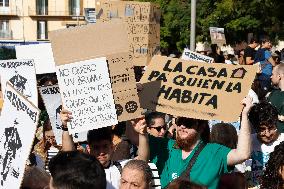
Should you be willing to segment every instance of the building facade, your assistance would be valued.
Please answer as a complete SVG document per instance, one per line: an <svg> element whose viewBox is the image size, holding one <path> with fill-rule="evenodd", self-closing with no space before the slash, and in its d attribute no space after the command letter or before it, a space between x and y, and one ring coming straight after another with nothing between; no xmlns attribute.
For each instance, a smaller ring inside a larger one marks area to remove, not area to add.
<svg viewBox="0 0 284 189"><path fill-rule="evenodd" d="M7 45L7 46L15 44L25 44L45 42L48 41L48 32L51 31L75 26L78 25L86 24L85 17L85 10L89 8L95 8L95 0L0 0L0 47Z"/></svg>

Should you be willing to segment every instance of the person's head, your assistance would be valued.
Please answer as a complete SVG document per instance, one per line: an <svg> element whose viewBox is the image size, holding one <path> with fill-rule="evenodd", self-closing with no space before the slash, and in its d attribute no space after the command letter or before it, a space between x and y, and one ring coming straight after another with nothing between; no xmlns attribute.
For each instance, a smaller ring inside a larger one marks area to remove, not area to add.
<svg viewBox="0 0 284 189"><path fill-rule="evenodd" d="M193 183L188 180L178 179L173 180L168 186L167 189L206 189L206 187L198 185Z"/></svg>
<svg viewBox="0 0 284 189"><path fill-rule="evenodd" d="M279 87L280 82L284 82L284 64L280 64L274 67L272 72L271 81L272 85Z"/></svg>
<svg viewBox="0 0 284 189"><path fill-rule="evenodd" d="M87 138L88 143L90 150L90 154L95 156L104 167L108 166L110 160L113 153L114 149L112 141L112 135L111 128L107 127L103 127L105 128L96 129L88 131Z"/></svg>
<svg viewBox="0 0 284 189"><path fill-rule="evenodd" d="M246 179L244 175L242 173L238 172L234 172L232 173L227 173L222 175L221 177L218 185L218 189L247 189Z"/></svg>
<svg viewBox="0 0 284 189"><path fill-rule="evenodd" d="M177 131L176 143L178 147L182 149L189 150L195 145L197 141L201 139L206 143L208 142L209 138L210 132L208 124L208 121L195 119L191 118L180 117L176 119Z"/></svg>
<svg viewBox="0 0 284 189"><path fill-rule="evenodd" d="M152 173L151 169L147 163L147 162L140 160L130 160L130 161L126 163L122 170L120 186L120 189L150 189L151 187L151 183Z"/></svg>
<svg viewBox="0 0 284 189"><path fill-rule="evenodd" d="M252 39L251 37L250 43L251 44L249 44L251 48L255 49L258 45L258 39L254 37Z"/></svg>
<svg viewBox="0 0 284 189"><path fill-rule="evenodd" d="M112 134L117 136L117 137L121 138L124 133L125 133L126 127L126 122L124 121L125 122L120 122L116 125L113 125L112 128Z"/></svg>
<svg viewBox="0 0 284 189"><path fill-rule="evenodd" d="M270 39L266 38L262 38L264 39L261 39L261 48L270 49L271 47L271 43Z"/></svg>
<svg viewBox="0 0 284 189"><path fill-rule="evenodd" d="M50 189L83 189L87 188L106 189L106 177L104 169L100 163L95 157L88 154L76 151L67 151L65 152L60 152L50 160L49 166L49 170L51 174L50 185Z"/></svg>
<svg viewBox="0 0 284 189"><path fill-rule="evenodd" d="M218 123L214 125L213 126L210 133L210 142L212 143L216 143L221 144L230 148L235 149L237 144L237 138L238 140L237 132L234 126L228 123Z"/></svg>
<svg viewBox="0 0 284 189"><path fill-rule="evenodd" d="M261 188L264 189L275 189L279 188L279 189L284 187L284 141L282 141L279 145L275 146L274 150L270 155L269 159L266 165L266 168L262 177Z"/></svg>
<svg viewBox="0 0 284 189"><path fill-rule="evenodd" d="M211 52L214 54L216 54L219 48L217 44L211 44Z"/></svg>
<svg viewBox="0 0 284 189"><path fill-rule="evenodd" d="M266 102L259 102L261 103L257 104L251 108L249 115L249 119L256 131L258 140L262 143L268 144L275 141L278 138L279 134L277 130L278 111L277 111L276 107L272 106L270 103Z"/></svg>
<svg viewBox="0 0 284 189"><path fill-rule="evenodd" d="M158 137L164 137L164 136L166 132L167 126L166 128L165 118L165 114L157 112L152 112L147 115L146 116L147 132L153 136Z"/></svg>

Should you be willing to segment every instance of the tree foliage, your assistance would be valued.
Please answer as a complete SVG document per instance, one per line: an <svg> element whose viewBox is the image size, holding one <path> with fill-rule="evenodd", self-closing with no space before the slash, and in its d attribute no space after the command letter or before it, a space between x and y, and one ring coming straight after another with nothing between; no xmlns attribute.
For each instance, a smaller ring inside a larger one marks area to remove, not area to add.
<svg viewBox="0 0 284 189"><path fill-rule="evenodd" d="M221 27L225 28L227 43L234 44L239 41L247 41L247 33L252 33L256 36L260 37L264 35L269 36L272 40L276 41L280 39L284 39L284 29L283 25L284 19L284 14L280 11L284 10L284 0L203 0L197 0L197 6L196 15L197 19L196 32L196 41L210 41L209 27ZM162 13L161 22L161 47L170 52L177 50L181 52L185 46L189 44L190 36L190 0L149 0L160 4ZM148 0L139 0L142 1L150 1Z"/></svg>

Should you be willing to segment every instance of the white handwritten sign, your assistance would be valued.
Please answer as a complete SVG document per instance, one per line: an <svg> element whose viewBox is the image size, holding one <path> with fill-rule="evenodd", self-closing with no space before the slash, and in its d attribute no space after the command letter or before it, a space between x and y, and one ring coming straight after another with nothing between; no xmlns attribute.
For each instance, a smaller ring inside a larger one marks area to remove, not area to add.
<svg viewBox="0 0 284 189"><path fill-rule="evenodd" d="M14 59L16 60L10 60L0 61L0 74L2 86L2 91L5 91L6 83L8 81L11 83L14 88L22 94L29 100L37 106L38 102L38 98L37 87L35 69L34 65L34 61L29 59L25 60L18 60Z"/></svg>
<svg viewBox="0 0 284 189"><path fill-rule="evenodd" d="M202 55L202 54L191 51L189 49L185 48L183 53L181 59L185 60L189 60L201 62L211 63L215 60L214 59L208 56Z"/></svg>
<svg viewBox="0 0 284 189"><path fill-rule="evenodd" d="M73 134L89 130L113 125L118 123L111 85L106 58L100 58L82 61L74 63L57 66L57 73L58 81L61 91L61 96L63 100L63 104L65 108L72 112L73 119L68 126L70 134Z"/></svg>
<svg viewBox="0 0 284 189"><path fill-rule="evenodd" d="M62 144L62 131L61 127L62 123L60 117L60 113L62 109L62 101L59 86L57 85L53 85L55 86L40 87L39 90L46 108L48 114L50 119L50 121L55 138L58 145ZM87 139L87 133L82 132L84 133L77 133L73 135L73 141L75 142L79 142L86 141Z"/></svg>
<svg viewBox="0 0 284 189"><path fill-rule="evenodd" d="M0 121L1 124L0 131L0 188L19 188L21 184L24 173L26 161L28 158L30 153L34 138L38 121L40 111L31 103L13 88L11 84L7 84L6 89L3 109L1 114Z"/></svg>

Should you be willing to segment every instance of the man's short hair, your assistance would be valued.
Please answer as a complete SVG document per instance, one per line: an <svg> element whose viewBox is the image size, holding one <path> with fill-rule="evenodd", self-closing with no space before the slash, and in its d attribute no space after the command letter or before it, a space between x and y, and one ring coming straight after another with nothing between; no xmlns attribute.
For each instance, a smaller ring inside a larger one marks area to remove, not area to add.
<svg viewBox="0 0 284 189"><path fill-rule="evenodd" d="M265 37L260 40L261 44L263 44L267 42L271 42L271 40L267 37Z"/></svg>
<svg viewBox="0 0 284 189"><path fill-rule="evenodd" d="M84 189L88 188L105 189L106 187L106 177L104 169L98 160L93 156L77 151L68 151L64 152L60 152L50 160L49 166L49 170L51 174L52 178L52 186L57 189Z"/></svg>
<svg viewBox="0 0 284 189"><path fill-rule="evenodd" d="M107 140L111 142L112 142L112 132L110 127L105 127L103 128L91 130L88 131L87 138L88 143L91 144L95 142L104 141L102 140Z"/></svg>
<svg viewBox="0 0 284 189"><path fill-rule="evenodd" d="M137 160L133 159L135 160L129 160L131 161L127 162L123 168L122 172L127 168L133 170L137 170L143 173L144 177L144 179L148 185L151 181L152 177L152 171L150 167L147 162L146 162L142 160Z"/></svg>
<svg viewBox="0 0 284 189"><path fill-rule="evenodd" d="M278 112L276 108L277 107L275 107L269 103L264 101L265 102L261 102L252 107L249 114L249 119L256 131L258 131L260 126L264 125L268 127L276 126L276 125L278 118Z"/></svg>
<svg viewBox="0 0 284 189"><path fill-rule="evenodd" d="M253 44L255 41L255 43L259 43L258 39L255 37L254 37L250 39L250 44Z"/></svg>
<svg viewBox="0 0 284 189"><path fill-rule="evenodd" d="M276 68L276 72L280 74L284 74L284 63L281 63L277 65Z"/></svg>
<svg viewBox="0 0 284 189"><path fill-rule="evenodd" d="M146 123L148 127L154 125L155 123L155 119L160 118L164 119L165 121L165 115L164 113L156 112L152 112L148 114L147 114L145 118L146 118Z"/></svg>

